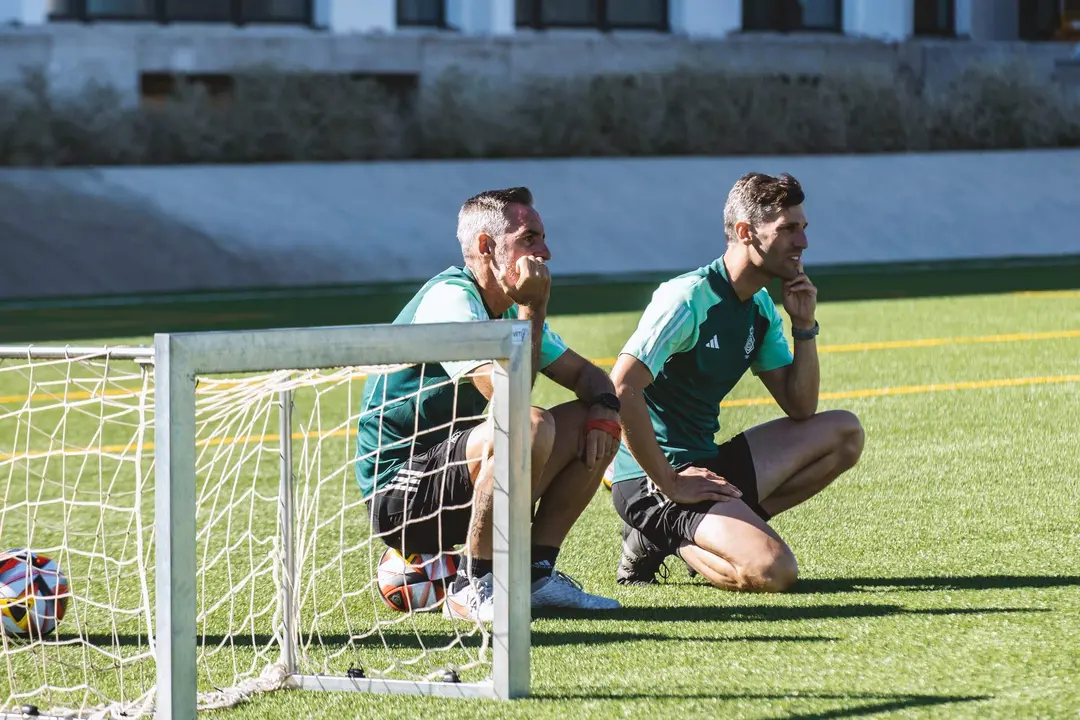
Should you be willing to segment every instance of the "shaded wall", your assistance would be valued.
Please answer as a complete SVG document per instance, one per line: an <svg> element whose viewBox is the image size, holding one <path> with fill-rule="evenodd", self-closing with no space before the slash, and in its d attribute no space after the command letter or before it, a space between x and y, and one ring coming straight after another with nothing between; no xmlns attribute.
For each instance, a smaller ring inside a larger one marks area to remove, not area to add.
<svg viewBox="0 0 1080 720"><path fill-rule="evenodd" d="M711 261L723 249L722 206L729 187L744 171L791 172L804 183L810 224L807 266L1080 253L1076 219L1080 210L1080 150L883 156L552 160L461 162L447 161L263 166L0 171L0 241L6 262L0 265L0 299L258 287L419 281L461 260L454 232L460 202L482 189L530 185L546 225L556 274L618 277L642 273L679 272Z"/></svg>

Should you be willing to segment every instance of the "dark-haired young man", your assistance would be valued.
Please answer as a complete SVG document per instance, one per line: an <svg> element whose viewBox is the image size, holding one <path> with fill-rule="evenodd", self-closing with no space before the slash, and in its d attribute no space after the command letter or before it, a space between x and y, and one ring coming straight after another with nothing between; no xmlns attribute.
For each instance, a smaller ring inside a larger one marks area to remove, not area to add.
<svg viewBox="0 0 1080 720"><path fill-rule="evenodd" d="M739 591L784 591L796 580L798 568L794 554L768 523L771 517L809 499L858 462L865 436L857 416L841 410L818 413L819 371L817 352L816 289L802 269L802 253L808 248L802 187L792 176L751 173L740 178L730 192L724 209L725 253L711 264L660 285L611 373L621 405L624 442L615 459L611 493L617 512L624 519L623 550L616 581L625 584L652 583L666 556L675 553L716 587ZM752 428L717 446L719 404L749 369L763 382L787 417ZM782 321L765 287L774 277L782 280L783 304L791 319L794 355L785 339Z"/></svg>
<svg viewBox="0 0 1080 720"><path fill-rule="evenodd" d="M621 607L616 600L586 593L575 580L554 569L560 548L570 529L593 496L619 444L618 403L609 375L570 349L545 323L551 278L546 263L550 258L544 227L527 187L483 192L465 202L459 212L457 231L465 266L449 268L427 282L397 316L395 324L469 322L503 318L529 320L532 327L532 368L575 393L578 399L549 409L532 408L531 466L534 513L532 528L532 607L548 607L603 610ZM444 614L487 622L493 619L492 528L494 464L492 426L481 418L493 391L488 362L448 362L407 368L371 379L365 386L358 429L356 474L372 518L373 531L388 545L404 553L438 553L465 543L469 561L462 563L455 586L443 606Z"/></svg>

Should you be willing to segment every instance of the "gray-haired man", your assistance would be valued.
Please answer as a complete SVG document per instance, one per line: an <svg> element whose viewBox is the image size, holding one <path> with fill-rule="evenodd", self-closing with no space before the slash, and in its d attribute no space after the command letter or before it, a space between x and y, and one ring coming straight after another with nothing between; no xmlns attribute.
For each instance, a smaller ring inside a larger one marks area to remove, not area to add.
<svg viewBox="0 0 1080 720"><path fill-rule="evenodd" d="M569 348L545 323L551 280L546 263L550 258L544 227L527 187L483 192L463 203L457 229L465 266L449 268L427 282L400 313L394 323L468 322L502 318L529 320L532 326L533 368L574 393L578 399L549 409L532 408L532 498L536 508L532 525L533 606L601 610L621 607L617 601L584 592L579 583L554 569L560 548L571 527L588 504L620 443L619 404L607 374ZM479 419L493 392L488 363L446 363L409 368L371 380L365 387L359 424L356 473L372 517L374 532L392 547L407 553L434 553L465 544L468 558L444 606L444 614L487 622L492 619L492 522L493 444L490 424Z"/></svg>

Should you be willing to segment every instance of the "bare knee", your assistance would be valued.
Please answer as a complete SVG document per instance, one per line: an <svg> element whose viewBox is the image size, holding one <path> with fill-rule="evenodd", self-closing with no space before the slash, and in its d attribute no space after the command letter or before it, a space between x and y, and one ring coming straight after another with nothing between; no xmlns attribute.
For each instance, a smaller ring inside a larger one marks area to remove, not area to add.
<svg viewBox="0 0 1080 720"><path fill-rule="evenodd" d="M796 559L789 549L783 547L762 557L756 559L738 568L738 590L748 592L780 593L787 590L797 581L799 570Z"/></svg>
<svg viewBox="0 0 1080 720"><path fill-rule="evenodd" d="M844 410L837 410L836 417L838 438L836 448L840 463L845 469L853 467L861 457L865 440L865 432L858 417L854 413Z"/></svg>
<svg viewBox="0 0 1080 720"><path fill-rule="evenodd" d="M554 447L556 435L556 427L554 418L549 411L537 407L531 407L531 437L532 459L533 463L545 464L550 456Z"/></svg>

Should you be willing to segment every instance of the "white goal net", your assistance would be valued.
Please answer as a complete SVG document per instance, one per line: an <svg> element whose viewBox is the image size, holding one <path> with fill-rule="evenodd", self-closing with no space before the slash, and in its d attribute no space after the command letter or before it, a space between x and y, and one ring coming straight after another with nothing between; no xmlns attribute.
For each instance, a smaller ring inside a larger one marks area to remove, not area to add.
<svg viewBox="0 0 1080 720"><path fill-rule="evenodd" d="M519 550L512 563L507 531L496 551L497 616L494 626L445 618L437 606L426 612L396 609L383 599L377 566L387 545L373 534L369 507L361 495L355 472L362 389L372 378L437 360L440 350L415 346L419 333L385 327L192 335L194 350L172 353L169 383L162 376L160 349L186 336L159 337L155 348L0 348L0 606L5 624L1 637L0 714L34 706L42 715L125 716L185 714L187 708L228 708L259 692L293 688L506 696L527 692L527 603L511 603L510 573L528 572L526 555ZM514 506L506 491L527 466L525 444L510 437L510 399L520 367L508 323L495 323L468 339L456 328L433 329L424 342L453 342L442 349L449 359L496 359L495 442L504 452L496 483L496 538ZM184 378L192 371L194 418L186 417ZM395 399L382 398L365 411L379 417ZM453 425L481 422L486 416L454 416ZM30 577L53 570L51 586ZM527 394L515 412L527 421ZM303 349L314 341L326 342L327 351ZM184 571L194 549L194 575Z"/></svg>

